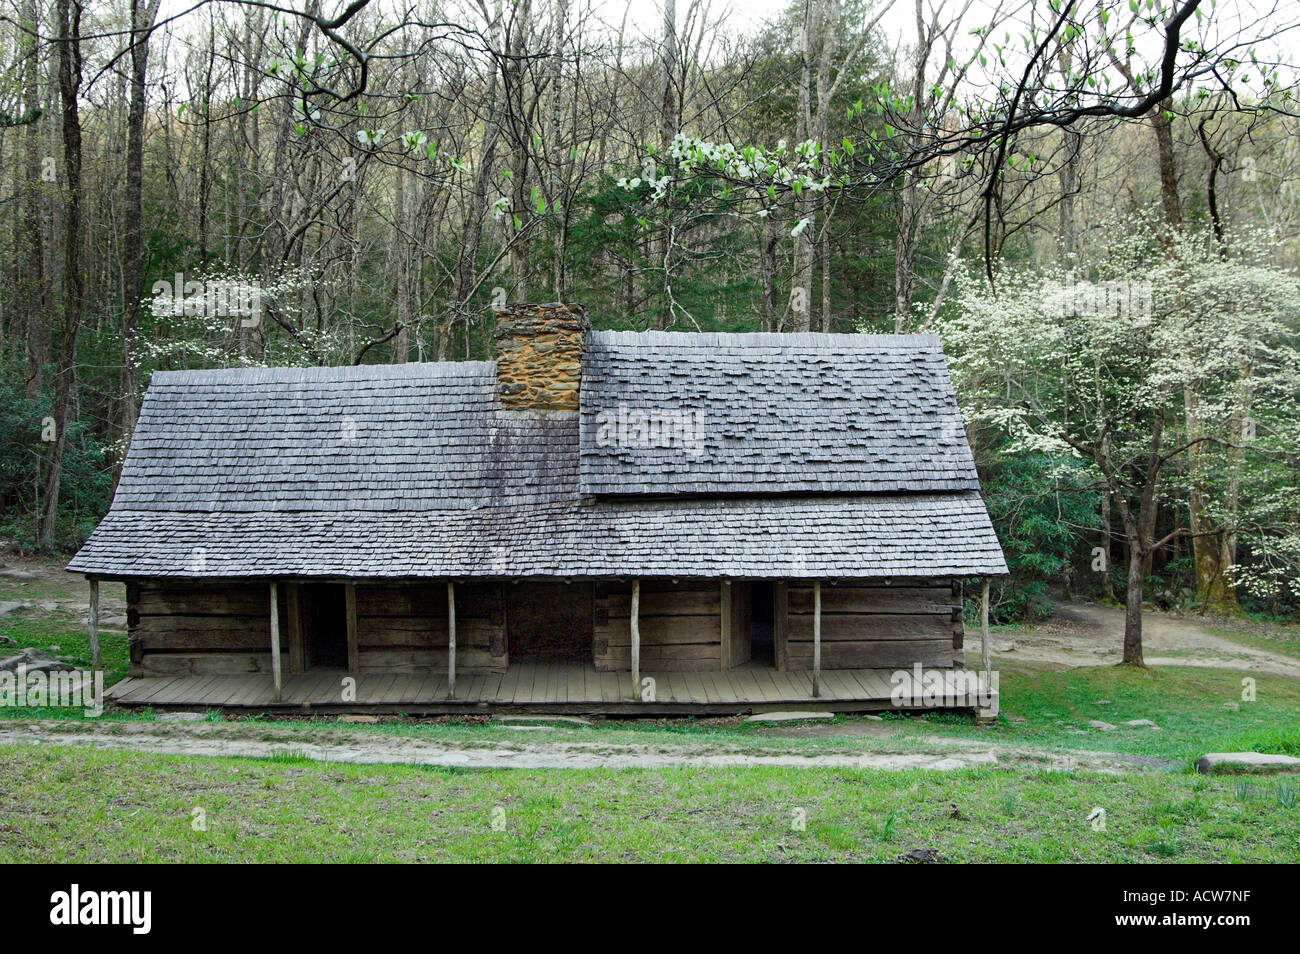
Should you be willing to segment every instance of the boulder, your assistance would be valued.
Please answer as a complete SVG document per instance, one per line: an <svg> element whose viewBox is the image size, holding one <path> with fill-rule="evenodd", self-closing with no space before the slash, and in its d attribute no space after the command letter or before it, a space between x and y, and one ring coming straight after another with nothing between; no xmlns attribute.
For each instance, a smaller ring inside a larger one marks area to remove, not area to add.
<svg viewBox="0 0 1300 954"><path fill-rule="evenodd" d="M1103 731L1114 731L1117 727L1110 723L1100 720L1092 720L1088 723L1091 728Z"/></svg>
<svg viewBox="0 0 1300 954"><path fill-rule="evenodd" d="M0 659L0 672L17 672L20 664L30 672L48 672L51 665L73 669L72 665L61 663L46 651L30 650L19 650L7 659Z"/></svg>
<svg viewBox="0 0 1300 954"><path fill-rule="evenodd" d="M14 601L0 601L0 618L2 618L30 609L30 604Z"/></svg>
<svg viewBox="0 0 1300 954"><path fill-rule="evenodd" d="M1283 755L1248 752L1240 753L1208 753L1199 758L1196 763L1196 770L1203 774L1236 773L1300 773L1300 758Z"/></svg>
<svg viewBox="0 0 1300 954"><path fill-rule="evenodd" d="M1157 729L1161 728L1153 721L1148 719L1135 719L1133 720L1129 720L1124 724L1133 727L1148 727Z"/></svg>

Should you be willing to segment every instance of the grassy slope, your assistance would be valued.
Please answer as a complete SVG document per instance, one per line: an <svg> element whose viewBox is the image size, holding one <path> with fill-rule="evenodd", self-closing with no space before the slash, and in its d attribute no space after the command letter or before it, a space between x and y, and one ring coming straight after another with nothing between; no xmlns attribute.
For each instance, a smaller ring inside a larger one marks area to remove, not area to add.
<svg viewBox="0 0 1300 954"><path fill-rule="evenodd" d="M1300 856L1300 823L1294 782L1157 775L1018 773L994 770L951 773L752 769L725 770L488 772L324 765L288 760L195 759L82 750L0 748L0 861L142 861L601 860L682 861L783 860L890 861L912 848L929 848L952 861L1293 861ZM1096 806L1107 809L1107 831L1094 833L1085 818ZM806 831L791 828L796 808L806 811ZM206 831L192 830L195 808L204 811ZM493 809L502 808L505 831L492 830Z"/></svg>

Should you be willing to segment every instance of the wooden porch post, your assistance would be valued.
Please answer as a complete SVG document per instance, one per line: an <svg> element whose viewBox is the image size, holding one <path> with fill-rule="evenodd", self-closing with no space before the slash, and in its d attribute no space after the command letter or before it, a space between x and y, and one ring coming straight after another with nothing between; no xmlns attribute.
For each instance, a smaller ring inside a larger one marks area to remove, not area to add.
<svg viewBox="0 0 1300 954"><path fill-rule="evenodd" d="M821 581L816 579L813 583L814 609L813 626L814 645L813 650L813 664L812 695L815 699L820 696L821 642Z"/></svg>
<svg viewBox="0 0 1300 954"><path fill-rule="evenodd" d="M282 686L280 640L280 630L278 608L278 584L273 579L270 583L270 620L271 642L271 655L274 690L273 700L278 703L281 699Z"/></svg>
<svg viewBox="0 0 1300 954"><path fill-rule="evenodd" d="M456 667L456 619L454 582L449 580L447 584L448 618L449 639L448 644L448 685L449 695L454 695L455 691Z"/></svg>
<svg viewBox="0 0 1300 954"><path fill-rule="evenodd" d="M989 580L985 577L982 584L981 599L981 624L982 646L982 658L983 668L986 681L991 667L990 654L989 609Z"/></svg>
<svg viewBox="0 0 1300 954"><path fill-rule="evenodd" d="M356 585L348 582L345 586L345 605L348 670L352 673L359 673L359 653L356 602Z"/></svg>
<svg viewBox="0 0 1300 954"><path fill-rule="evenodd" d="M99 581L94 578L89 578L90 596L88 620L88 632L90 648L92 659L92 673L102 670L102 661L99 640Z"/></svg>
<svg viewBox="0 0 1300 954"><path fill-rule="evenodd" d="M640 582L639 578L633 580L632 587L630 620L631 662L633 693L634 700L640 698L640 643L639 620Z"/></svg>

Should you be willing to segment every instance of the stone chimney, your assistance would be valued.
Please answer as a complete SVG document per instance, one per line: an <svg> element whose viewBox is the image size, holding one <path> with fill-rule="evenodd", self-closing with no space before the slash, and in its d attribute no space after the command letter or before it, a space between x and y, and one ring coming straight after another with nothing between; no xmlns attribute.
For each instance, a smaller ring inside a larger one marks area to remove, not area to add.
<svg viewBox="0 0 1300 954"><path fill-rule="evenodd" d="M589 324L584 310L579 305L557 303L545 304L520 303L507 306L496 313L497 373L499 399L503 408L517 410L578 411L581 352Z"/></svg>

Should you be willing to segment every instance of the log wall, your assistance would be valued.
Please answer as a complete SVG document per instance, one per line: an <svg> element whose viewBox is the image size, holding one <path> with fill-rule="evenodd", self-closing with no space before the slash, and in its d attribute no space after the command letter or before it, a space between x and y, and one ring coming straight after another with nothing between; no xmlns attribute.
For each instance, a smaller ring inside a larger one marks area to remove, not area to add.
<svg viewBox="0 0 1300 954"><path fill-rule="evenodd" d="M183 581L161 580L127 584L130 675L270 673L271 669L269 581ZM356 584L358 669L363 672L446 672L447 664L448 623L445 581L414 584ZM457 585L457 672L503 672L506 666L505 617L501 584ZM282 582L279 604L281 651L285 674L292 674L302 651L295 644L300 630L290 613L299 603L292 582Z"/></svg>
<svg viewBox="0 0 1300 954"><path fill-rule="evenodd" d="M446 673L448 656L448 635L447 588L445 580L426 583L356 584L357 639L361 672L421 672ZM456 585L457 674L506 671L505 618L502 584L460 584Z"/></svg>
<svg viewBox="0 0 1300 954"><path fill-rule="evenodd" d="M131 675L270 673L269 585L266 581L154 581L127 584ZM928 579L903 581L863 580L822 586L822 664L824 669L963 666L962 590L959 580ZM730 605L725 608L720 581L642 581L640 619L642 671L717 671L745 663L749 603L744 583L732 584ZM357 661L362 672L446 672L447 662L446 581L355 585ZM504 672L508 663L508 583L457 584L457 670L464 673ZM630 671L630 582L600 582L587 586L555 587L556 598L572 599L591 615L591 658L599 671ZM774 625L778 670L810 670L813 656L813 604L811 583L791 582L777 585ZM279 606L282 657L288 674L302 657L299 628L293 620L294 584L282 582ZM733 638L728 648L721 643L724 612Z"/></svg>
<svg viewBox="0 0 1300 954"><path fill-rule="evenodd" d="M641 644L640 667L642 671L719 671L721 667L721 589L719 581L663 581L646 579L641 582L639 624ZM630 627L631 583L597 583L595 587L593 641L593 657L595 668L600 671L631 671Z"/></svg>
<svg viewBox="0 0 1300 954"><path fill-rule="evenodd" d="M917 663L938 669L963 666L962 590L960 581L945 579L919 579L903 581L864 580L822 586L821 638L822 644L821 664L824 669L863 668L908 668ZM791 583L784 587L784 600L778 598L778 616L784 602L784 626L778 626L779 669L811 669L813 657L813 589L811 583Z"/></svg>
<svg viewBox="0 0 1300 954"><path fill-rule="evenodd" d="M162 580L127 584L130 675L233 674L271 671L269 582L259 581L179 581ZM279 600L281 656L287 658L289 651L289 621L286 600Z"/></svg>

